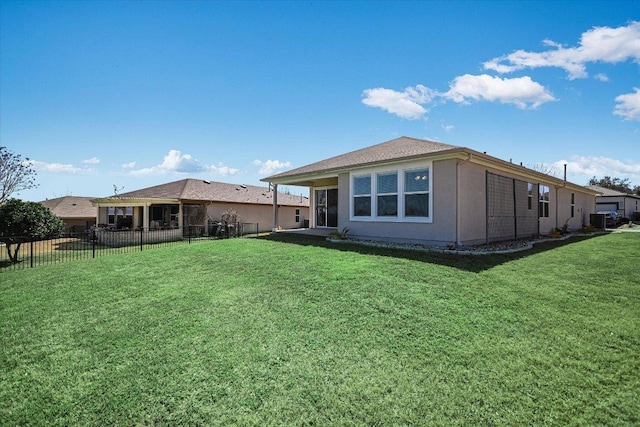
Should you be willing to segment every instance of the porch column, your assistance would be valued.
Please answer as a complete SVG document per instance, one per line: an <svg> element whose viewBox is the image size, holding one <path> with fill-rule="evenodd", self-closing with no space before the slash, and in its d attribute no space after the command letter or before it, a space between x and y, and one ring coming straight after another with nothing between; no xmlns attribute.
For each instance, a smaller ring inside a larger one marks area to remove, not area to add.
<svg viewBox="0 0 640 427"><path fill-rule="evenodd" d="M149 203L145 203L143 206L143 223L141 227L141 228L146 229L150 228L149 227Z"/></svg>
<svg viewBox="0 0 640 427"><path fill-rule="evenodd" d="M273 184L273 227L272 231L274 231L274 232L278 230L278 204L277 197L278 193L277 188L277 184Z"/></svg>

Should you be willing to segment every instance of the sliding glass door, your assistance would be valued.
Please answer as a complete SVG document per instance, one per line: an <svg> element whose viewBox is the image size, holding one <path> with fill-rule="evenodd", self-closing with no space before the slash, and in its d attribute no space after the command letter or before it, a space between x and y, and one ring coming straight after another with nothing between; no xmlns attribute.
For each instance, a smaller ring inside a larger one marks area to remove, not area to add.
<svg viewBox="0 0 640 427"><path fill-rule="evenodd" d="M315 203L316 227L338 227L338 189L319 189L315 191Z"/></svg>

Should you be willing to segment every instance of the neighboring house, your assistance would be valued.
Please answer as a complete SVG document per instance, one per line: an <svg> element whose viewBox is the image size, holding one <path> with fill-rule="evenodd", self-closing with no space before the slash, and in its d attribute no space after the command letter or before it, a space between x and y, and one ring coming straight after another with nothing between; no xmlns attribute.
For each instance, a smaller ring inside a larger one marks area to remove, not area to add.
<svg viewBox="0 0 640 427"><path fill-rule="evenodd" d="M57 216L63 220L66 229L70 232L82 232L94 226L96 222L96 210L91 202L95 197L86 197L66 196L53 199L48 199L39 203L48 208Z"/></svg>
<svg viewBox="0 0 640 427"><path fill-rule="evenodd" d="M621 218L633 219L640 216L640 196L626 193L595 185L591 185L587 187L599 193L599 194L596 198L596 212L606 212L615 211Z"/></svg>
<svg viewBox="0 0 640 427"><path fill-rule="evenodd" d="M117 229L139 229L182 228L186 226L206 226L212 222L223 220L223 215L231 213L236 214L235 218L229 218L230 221L258 224L259 231L270 230L273 214L273 191L263 187L224 183L194 179L185 179L104 198L93 199L95 220L97 207L97 222L99 227ZM309 218L309 201L307 197L278 194L279 208L283 213L283 226L289 228L300 228Z"/></svg>
<svg viewBox="0 0 640 427"><path fill-rule="evenodd" d="M276 185L306 186L310 188L311 227L341 230L345 227L349 229L349 235L357 238L442 245L467 245L547 234L555 228L576 230L589 223L590 214L595 212L596 191L463 147L405 137L396 139L341 155L262 179ZM281 224L281 217L275 209L274 228Z"/></svg>

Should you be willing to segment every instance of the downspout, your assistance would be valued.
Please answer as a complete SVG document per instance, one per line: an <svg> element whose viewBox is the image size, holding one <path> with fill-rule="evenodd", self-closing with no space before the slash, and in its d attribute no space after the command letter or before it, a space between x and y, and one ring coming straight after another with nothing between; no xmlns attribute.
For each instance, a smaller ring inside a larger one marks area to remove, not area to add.
<svg viewBox="0 0 640 427"><path fill-rule="evenodd" d="M558 194L560 188L566 188L567 180L567 165L565 162L564 167L564 173L563 182L564 180L562 187L556 187L556 192L555 213L555 228L558 229L559 209L560 208L559 203L559 198Z"/></svg>
<svg viewBox="0 0 640 427"><path fill-rule="evenodd" d="M273 186L273 226L272 231L275 232L278 230L278 204L277 197L278 193L277 188L278 184L269 184Z"/></svg>

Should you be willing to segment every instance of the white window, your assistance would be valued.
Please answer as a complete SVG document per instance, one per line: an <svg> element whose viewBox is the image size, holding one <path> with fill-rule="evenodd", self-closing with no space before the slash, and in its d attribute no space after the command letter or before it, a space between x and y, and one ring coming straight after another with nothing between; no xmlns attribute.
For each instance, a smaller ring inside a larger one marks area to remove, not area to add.
<svg viewBox="0 0 640 427"><path fill-rule="evenodd" d="M415 170L404 171L404 197L405 217L420 217L425 218L430 216L429 207L429 169L419 169Z"/></svg>
<svg viewBox="0 0 640 427"><path fill-rule="evenodd" d="M371 175L353 176L353 208L352 212L354 217L371 217Z"/></svg>
<svg viewBox="0 0 640 427"><path fill-rule="evenodd" d="M575 193L571 193L571 218L575 217Z"/></svg>
<svg viewBox="0 0 640 427"><path fill-rule="evenodd" d="M539 185L539 217L543 217L548 218L549 216L549 211L550 195L549 186Z"/></svg>
<svg viewBox="0 0 640 427"><path fill-rule="evenodd" d="M397 217L398 213L398 177L397 172L393 172L377 173L377 216L382 217Z"/></svg>
<svg viewBox="0 0 640 427"><path fill-rule="evenodd" d="M298 223L300 222L300 209L295 209L295 222Z"/></svg>
<svg viewBox="0 0 640 427"><path fill-rule="evenodd" d="M351 205L350 209L352 221L428 222L432 222L431 162L426 162L408 164L404 168L391 169L373 169L351 174Z"/></svg>

